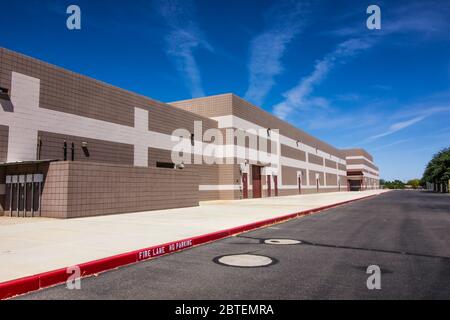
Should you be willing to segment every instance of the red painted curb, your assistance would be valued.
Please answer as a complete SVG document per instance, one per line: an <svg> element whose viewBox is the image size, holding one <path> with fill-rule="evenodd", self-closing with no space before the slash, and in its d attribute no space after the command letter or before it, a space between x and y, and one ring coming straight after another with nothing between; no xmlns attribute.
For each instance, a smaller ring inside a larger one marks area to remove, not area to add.
<svg viewBox="0 0 450 320"><path fill-rule="evenodd" d="M169 254L228 237L241 233L275 224L342 205L376 196L375 195L365 197L307 210L240 226L191 238L185 239L117 255L77 265L81 273L81 277L86 277L127 265ZM66 282L71 273L68 273L68 268L60 269L38 274L31 276L0 283L0 299L5 299L59 284Z"/></svg>

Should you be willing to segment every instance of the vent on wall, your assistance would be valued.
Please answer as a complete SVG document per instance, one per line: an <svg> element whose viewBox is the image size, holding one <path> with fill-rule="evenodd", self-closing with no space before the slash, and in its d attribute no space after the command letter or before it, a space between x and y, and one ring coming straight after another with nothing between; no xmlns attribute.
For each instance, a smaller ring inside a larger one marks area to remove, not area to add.
<svg viewBox="0 0 450 320"><path fill-rule="evenodd" d="M166 168L173 169L175 168L175 164L174 163L162 162L157 162L156 165L156 167L161 168Z"/></svg>

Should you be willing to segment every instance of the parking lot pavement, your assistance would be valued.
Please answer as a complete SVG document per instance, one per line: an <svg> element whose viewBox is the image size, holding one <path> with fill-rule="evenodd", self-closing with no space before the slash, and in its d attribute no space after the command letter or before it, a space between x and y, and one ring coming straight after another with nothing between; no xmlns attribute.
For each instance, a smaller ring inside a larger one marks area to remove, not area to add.
<svg viewBox="0 0 450 320"><path fill-rule="evenodd" d="M344 299L450 299L450 231L450 199L447 195L410 191L395 191L367 200L351 204L219 241L153 260L125 267L86 279L81 280L81 290L69 290L64 286L50 288L21 297L23 299ZM371 264L381 268L381 289L368 290L367 285L367 269ZM291 244L275 244L287 239L301 242ZM251 266L258 263L264 266Z"/></svg>
<svg viewBox="0 0 450 320"><path fill-rule="evenodd" d="M0 283L7 281L84 263L144 248L198 236L255 222L326 205L360 198L381 193L381 189L372 191L324 193L272 198L206 202L197 207L153 211L65 220L48 219L24 220L13 219L14 224L6 224L5 220L11 218L5 217L1 220L0 263Z"/></svg>

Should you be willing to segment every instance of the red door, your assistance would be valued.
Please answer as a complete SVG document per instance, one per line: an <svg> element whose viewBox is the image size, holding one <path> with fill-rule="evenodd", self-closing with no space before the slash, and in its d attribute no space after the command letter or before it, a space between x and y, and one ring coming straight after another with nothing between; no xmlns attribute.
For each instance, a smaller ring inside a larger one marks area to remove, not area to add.
<svg viewBox="0 0 450 320"><path fill-rule="evenodd" d="M243 187L243 197L244 199L248 199L248 175L247 173L243 173L242 179Z"/></svg>
<svg viewBox="0 0 450 320"><path fill-rule="evenodd" d="M278 178L277 176L273 176L274 182L274 186L275 196L278 196L278 181L277 177Z"/></svg>
<svg viewBox="0 0 450 320"><path fill-rule="evenodd" d="M299 195L300 194L302 193L302 185L301 178L299 175L298 180Z"/></svg>
<svg viewBox="0 0 450 320"><path fill-rule="evenodd" d="M261 198L262 194L261 196L261 169L259 166L253 165L252 165L252 178L253 194L253 198Z"/></svg>
<svg viewBox="0 0 450 320"><path fill-rule="evenodd" d="M268 197L271 197L271 176L269 175L267 175L267 179L268 193Z"/></svg>

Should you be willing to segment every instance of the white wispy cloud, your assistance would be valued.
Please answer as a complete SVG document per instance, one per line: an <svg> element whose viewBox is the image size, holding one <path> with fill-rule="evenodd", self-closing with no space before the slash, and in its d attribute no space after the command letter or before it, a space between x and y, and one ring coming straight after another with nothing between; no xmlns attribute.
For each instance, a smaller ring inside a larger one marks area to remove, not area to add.
<svg viewBox="0 0 450 320"><path fill-rule="evenodd" d="M450 3L445 1L416 1L408 4L408 6L398 6L396 10L392 13L393 19L387 21L384 26L385 31L389 33L413 33L417 36L432 37L439 37L443 36L449 39L448 31L450 24L449 16L450 14Z"/></svg>
<svg viewBox="0 0 450 320"><path fill-rule="evenodd" d="M347 93L343 94L340 94L336 95L335 99L339 101L350 102L355 102L361 100L361 95L354 93Z"/></svg>
<svg viewBox="0 0 450 320"><path fill-rule="evenodd" d="M450 39L450 37L447 31L450 27L450 21L448 18L450 14L450 3L445 1L435 1L430 0L426 1L410 1L407 6L401 5L387 9L382 5L380 5L382 14L382 29L377 33L380 37L392 34L413 34L414 36L409 38L410 41L420 41L427 38L441 38ZM366 27L358 22L357 24L345 25L344 27L322 33L326 35L333 35L341 37L354 37L359 36L367 31ZM358 16L362 13L358 11ZM385 15L385 12L390 13Z"/></svg>
<svg viewBox="0 0 450 320"><path fill-rule="evenodd" d="M280 4L278 3L269 10L268 16L269 24L264 32L258 35L251 41L249 62L248 66L249 72L249 86L245 96L246 99L256 104L262 104L264 99L275 84L275 77L283 72L283 67L281 61L288 45L299 33L304 22L304 18L305 5L296 1L291 0Z"/></svg>
<svg viewBox="0 0 450 320"><path fill-rule="evenodd" d="M381 133L370 137L367 140L367 142L370 142L380 138L388 136L406 128L407 128L427 118L427 116L420 116L408 120L395 123L390 126L387 131Z"/></svg>
<svg viewBox="0 0 450 320"><path fill-rule="evenodd" d="M375 135L373 135L364 140L362 143L367 143L372 142L376 140L393 134L401 130L405 129L418 123L432 116L437 114L448 113L450 112L450 106L446 105L441 105L435 106L423 104L418 104L417 106L413 106L407 107L405 111L398 112L391 117L392 120L399 117L412 116L409 120L398 121L393 124L385 131Z"/></svg>
<svg viewBox="0 0 450 320"><path fill-rule="evenodd" d="M209 43L205 40L203 33L198 27L194 20L194 4L188 0L162 0L156 2L160 13L164 19L170 30L165 38L167 46L166 51L169 56L173 58L173 61L177 69L183 76L187 80L187 84L192 97L199 97L204 96L200 72L194 54L195 50L201 48L211 51L213 50Z"/></svg>
<svg viewBox="0 0 450 320"><path fill-rule="evenodd" d="M411 141L411 139L403 139L395 141L391 143L390 143L374 148L371 149L371 151L378 151L389 148L395 146L405 143L409 141Z"/></svg>
<svg viewBox="0 0 450 320"><path fill-rule="evenodd" d="M312 106L319 106L314 98L309 97L315 86L319 84L328 74L332 68L338 64L344 63L350 58L362 51L372 47L374 43L373 39L367 38L353 38L339 44L335 50L320 60L316 62L313 72L309 75L301 80L298 85L283 94L284 100L273 107L273 113L282 119L286 119L294 110L302 109L306 109Z"/></svg>

